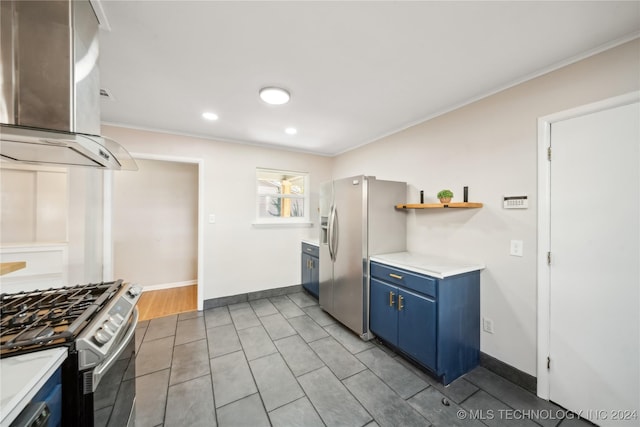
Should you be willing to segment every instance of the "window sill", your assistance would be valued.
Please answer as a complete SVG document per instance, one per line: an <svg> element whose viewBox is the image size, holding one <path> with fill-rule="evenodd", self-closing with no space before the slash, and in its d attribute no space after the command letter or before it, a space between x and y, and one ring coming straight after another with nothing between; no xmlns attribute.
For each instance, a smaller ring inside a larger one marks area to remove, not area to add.
<svg viewBox="0 0 640 427"><path fill-rule="evenodd" d="M258 228L309 228L313 226L313 222L253 222L251 226Z"/></svg>

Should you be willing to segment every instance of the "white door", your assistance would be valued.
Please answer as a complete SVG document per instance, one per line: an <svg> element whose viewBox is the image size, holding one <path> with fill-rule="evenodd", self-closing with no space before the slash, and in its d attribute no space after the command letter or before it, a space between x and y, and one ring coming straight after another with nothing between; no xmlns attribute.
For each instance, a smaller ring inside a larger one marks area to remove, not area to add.
<svg viewBox="0 0 640 427"><path fill-rule="evenodd" d="M550 269L550 342L549 398L558 404L601 426L640 425L639 403L640 399L640 248L640 108L637 102L558 122L551 124L551 142L550 247L552 259ZM628 418L621 422L615 418Z"/></svg>

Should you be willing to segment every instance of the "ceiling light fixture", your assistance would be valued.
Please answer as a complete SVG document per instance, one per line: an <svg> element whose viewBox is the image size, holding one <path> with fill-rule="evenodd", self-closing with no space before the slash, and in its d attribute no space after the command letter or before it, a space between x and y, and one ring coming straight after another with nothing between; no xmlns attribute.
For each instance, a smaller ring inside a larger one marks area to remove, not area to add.
<svg viewBox="0 0 640 427"><path fill-rule="evenodd" d="M260 98L265 102L272 105L280 105L285 104L290 101L290 96L289 92L284 89L276 87L267 87L260 89L259 94Z"/></svg>
<svg viewBox="0 0 640 427"><path fill-rule="evenodd" d="M289 127L285 129L285 133L290 134L288 135L293 135L297 134L297 129L292 127Z"/></svg>
<svg viewBox="0 0 640 427"><path fill-rule="evenodd" d="M202 117L208 120L213 121L218 120L218 118L219 118L217 114L210 112L204 112L202 115Z"/></svg>

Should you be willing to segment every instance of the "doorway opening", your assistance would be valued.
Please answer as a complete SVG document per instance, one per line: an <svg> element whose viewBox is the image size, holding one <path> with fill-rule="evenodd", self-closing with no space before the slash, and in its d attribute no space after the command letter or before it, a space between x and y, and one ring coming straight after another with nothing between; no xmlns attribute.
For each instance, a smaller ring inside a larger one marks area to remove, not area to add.
<svg viewBox="0 0 640 427"><path fill-rule="evenodd" d="M115 277L115 273L127 276L121 278L134 282L139 279L144 290L140 309L145 310L144 300L155 301L152 305L160 310L150 311L148 315L156 317L184 311L186 302L190 300L194 310L203 310L203 284L203 163L201 159L138 153L131 154L144 168L145 175L118 176L114 181L113 175L105 182L105 242L110 242L105 249L105 278ZM178 300L165 304L157 304L167 293L170 299L179 295ZM131 215L122 213L127 209L136 209ZM129 181L134 181L130 188L122 189Z"/></svg>

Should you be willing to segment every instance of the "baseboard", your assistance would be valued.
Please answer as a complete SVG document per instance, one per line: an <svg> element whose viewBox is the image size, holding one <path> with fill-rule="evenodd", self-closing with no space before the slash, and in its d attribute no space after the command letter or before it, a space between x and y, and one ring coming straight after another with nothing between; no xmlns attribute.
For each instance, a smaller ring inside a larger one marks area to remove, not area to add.
<svg viewBox="0 0 640 427"><path fill-rule="evenodd" d="M491 356L480 351L480 365L530 392L536 394L537 390L537 381L536 377L526 373Z"/></svg>
<svg viewBox="0 0 640 427"><path fill-rule="evenodd" d="M233 304L251 301L264 298L279 296L302 291L303 289L301 285L289 286L265 290L246 293L223 297L208 299L204 301L204 310Z"/></svg>
<svg viewBox="0 0 640 427"><path fill-rule="evenodd" d="M188 281L169 283L163 284L147 285L141 287L143 292L151 291L168 289L189 286L197 284L197 280L190 280L192 281Z"/></svg>

